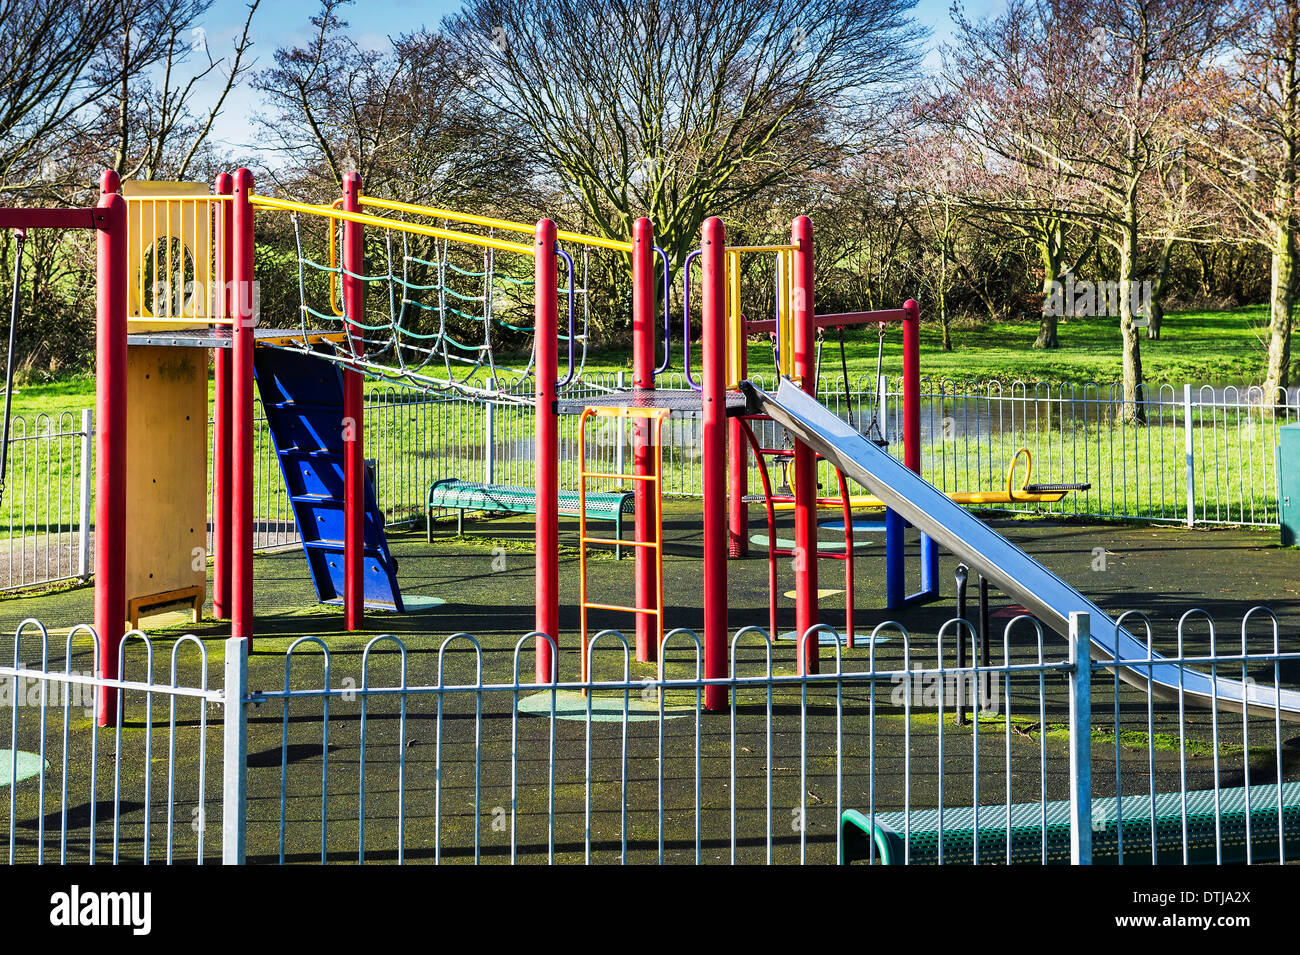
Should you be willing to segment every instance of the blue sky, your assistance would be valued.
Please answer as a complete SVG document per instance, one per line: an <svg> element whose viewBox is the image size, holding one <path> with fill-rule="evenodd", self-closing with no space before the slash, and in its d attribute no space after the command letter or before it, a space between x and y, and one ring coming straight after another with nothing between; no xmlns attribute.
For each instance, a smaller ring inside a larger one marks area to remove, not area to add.
<svg viewBox="0 0 1300 955"><path fill-rule="evenodd" d="M461 0L360 0L340 12L349 23L349 30L362 46L384 47L388 36L418 29L421 25L436 26L442 17L460 8ZM311 36L310 18L320 10L319 0L264 0L254 19L253 32L255 44L252 53L257 59L257 69L270 65L276 47L301 44ZM245 86L232 92L214 128L215 146L242 153L250 146L250 116L258 107L256 94ZM244 0L216 0L201 24L215 57L228 52L247 12ZM950 0L920 0L913 16L932 31L931 45L942 43L951 35ZM971 18L994 15L1004 9L1006 0L967 0L962 4ZM206 91L215 97L219 84L215 76ZM933 50L926 61L934 63Z"/></svg>

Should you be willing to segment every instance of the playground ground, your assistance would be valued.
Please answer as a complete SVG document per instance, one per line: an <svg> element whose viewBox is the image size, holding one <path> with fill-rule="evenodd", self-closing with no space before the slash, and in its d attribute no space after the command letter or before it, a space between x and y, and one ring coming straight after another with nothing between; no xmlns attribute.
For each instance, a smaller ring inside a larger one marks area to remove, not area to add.
<svg viewBox="0 0 1300 955"><path fill-rule="evenodd" d="M622 694L594 705L613 712L587 728L583 698L562 697L556 731L554 767L547 759L549 719L516 713L511 692L445 695L441 717L435 695L409 697L404 730L395 698L368 703L365 784L366 859L395 859L400 766L405 764L403 822L407 860L509 859L512 827L520 859L546 860L548 797L554 791L556 860L583 858L588 805L593 859L617 860L625 833L630 861L654 860L662 817L666 858L694 857L694 690L668 694L662 800L658 792L658 720L636 712L627 726L627 783L622 783ZM771 797L768 793L765 690L746 689L737 702L734 791L729 717L706 714L700 723L702 860L725 861L730 853L728 814L734 799L740 861L763 861L770 818L774 860L834 858L836 807L891 809L1002 802L1009 787L1015 801L1064 798L1067 781L1064 686L1059 674L1046 678L1040 704L1037 675L1011 681L1000 704L973 725L929 704L904 713L887 683L846 687L838 742L833 690L809 690L805 716L797 687L776 692L771 716ZM284 688L286 647L299 636L317 636L331 648L331 686L362 685L362 648L376 634L396 634L408 647L406 681L412 687L438 684L439 645L452 632L474 633L483 648L479 659L466 640L447 648L443 684L472 683L480 659L484 684L512 682L515 641L533 627L532 522L525 517L466 522L467 538L454 539L454 521L437 524L435 543L425 543L423 526L389 530L404 593L441 598L442 604L402 614L370 613L365 634L344 633L340 609L318 606L298 548L256 557L257 638L249 662L251 690ZM1143 609L1155 624L1156 652L1175 652L1177 617L1196 606L1214 615L1219 653L1239 651L1241 614L1256 604L1267 604L1280 618L1283 651L1300 650L1300 588L1295 551L1279 548L1274 532L992 518L996 528L1112 614ZM273 862L279 850L281 762L286 761L285 852L289 861L320 859L323 811L327 859L356 860L360 833L360 703L334 699L325 744L319 698L293 701L287 723L278 699L254 710L249 729L248 858ZM1176 706L1160 702L1149 734L1145 694L1123 688L1117 741L1110 679L1097 676L1094 688L1094 794L1114 793L1118 771L1125 793L1176 790L1185 771L1188 789L1242 785L1247 761L1252 784L1274 779L1278 746L1271 720L1252 720L1244 742L1241 718L1189 710L1180 727ZM941 559L944 600L892 614L883 611L882 535L870 535L857 565L855 625L862 636L886 618L909 628L912 667L937 665L936 632L954 612L951 556ZM698 503L666 505L665 601L669 627L702 628ZM13 627L30 615L52 628L51 670L62 665L63 630L92 619L92 588L0 600L0 659L11 660ZM194 855L198 836L198 706L178 704L174 842L178 859ZM121 745L123 857L139 856L143 830L144 702L129 696ZM113 730L100 731L100 784L93 800L81 772L69 793L70 858L84 856L93 803L101 854L111 838ZM226 625L208 621L193 626L174 613L141 622L156 639L155 677L165 683L173 640L193 631L207 648L209 685L219 686ZM762 547L729 564L731 627L767 624L767 572ZM575 679L578 571L575 521L561 520L561 678ZM154 701L152 836L156 853L166 838L167 701ZM630 602L633 560L592 559L592 599ZM57 851L60 709L49 712L52 763L45 808L47 860ZM18 854L31 859L39 838L34 780L17 787ZM822 561L823 623L844 625L842 564ZM220 805L220 709L213 707L207 734L206 806ZM370 657L369 686L400 685L402 656L387 642ZM293 662L293 687L321 686L320 656L310 647ZM1005 597L992 593L993 663L1002 662L1002 628L1012 614ZM875 650L876 671L902 669L902 640L895 635ZM1281 749L1287 779L1300 759L1300 731L1283 723ZM71 745L87 760L91 721L86 710L73 709ZM619 679L623 657L612 641L598 655L596 679ZM177 656L178 684L199 685L199 654L187 646ZM753 642L737 652L737 674L762 675L763 650ZM1037 651L1031 629L1021 628L1009 640L1012 661L1033 660ZM684 642L669 655L668 677L692 677L694 664ZM777 642L772 654L774 673L794 673L793 644ZM1190 624L1184 652L1208 652L1205 626ZM18 748L37 748L36 720L23 712ZM869 668L866 646L844 653L845 672ZM1047 660L1064 660L1065 644L1049 632L1042 647ZM128 656L128 677L139 680L145 652L137 645ZM1300 685L1300 666L1281 665L1282 684ZM626 616L594 616L594 627L625 627ZM782 598L781 630L793 626L793 599ZM520 681L531 680L531 644L521 654ZM1253 630L1252 650L1271 651L1271 636ZM653 678L654 668L632 660L631 679ZM512 766L517 767L516 818L509 823ZM89 668L89 652L74 653L73 669ZM35 641L27 638L22 661L32 666ZM778 589L794 586L786 560ZM329 774L323 787L321 751L327 744ZM1272 683L1271 663L1250 676ZM656 707L632 692L633 710ZM205 836L209 856L220 842L214 831ZM511 759L511 730L517 732L517 762ZM943 662L955 662L949 639Z"/></svg>

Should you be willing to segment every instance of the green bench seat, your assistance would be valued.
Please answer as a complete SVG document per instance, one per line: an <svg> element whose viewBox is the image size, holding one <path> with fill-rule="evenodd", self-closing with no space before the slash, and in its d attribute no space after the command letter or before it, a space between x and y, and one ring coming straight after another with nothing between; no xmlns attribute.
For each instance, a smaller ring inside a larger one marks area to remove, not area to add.
<svg viewBox="0 0 1300 955"><path fill-rule="evenodd" d="M1279 860L1278 787L1275 783L1250 786L1248 813L1245 787L1219 789L1218 836L1216 832L1215 790L1189 791L1186 795L1187 860L1194 864L1215 864L1217 841L1223 863L1245 863L1249 841L1252 861L1263 862ZM939 860L939 812L935 809L913 811L907 819L902 812L876 813L874 819L859 810L847 810L841 816L841 863L870 859L874 841L874 859L884 864L903 864L906 859L906 835L910 833L911 864L936 864ZM1036 864L1047 862L1067 865L1070 860L1069 801L1019 803L1010 806L1010 862ZM968 864L974 861L974 835L978 832L980 863L1007 862L1007 806L991 805L978 808L978 827L974 806L943 809L943 863ZM1151 863L1152 801L1150 795L1134 795L1122 797L1123 864ZM1163 865L1183 862L1183 802L1180 793L1157 794L1154 800L1156 859ZM1120 799L1108 797L1093 800L1092 863L1120 864ZM1281 784L1282 843L1287 860L1300 859L1300 782Z"/></svg>
<svg viewBox="0 0 1300 955"><path fill-rule="evenodd" d="M455 510L457 514L457 535L463 534L463 517L466 510L522 514L536 514L536 490L530 487L497 485L466 482L456 479L444 479L432 483L427 496L427 540L432 542L432 516L435 509ZM587 492L585 509L587 519L611 520L615 526L614 538L621 540L623 536L623 516L634 512L634 495L632 491ZM559 515L578 516L581 500L578 491L560 490L559 495ZM616 559L621 558L621 545L614 545Z"/></svg>

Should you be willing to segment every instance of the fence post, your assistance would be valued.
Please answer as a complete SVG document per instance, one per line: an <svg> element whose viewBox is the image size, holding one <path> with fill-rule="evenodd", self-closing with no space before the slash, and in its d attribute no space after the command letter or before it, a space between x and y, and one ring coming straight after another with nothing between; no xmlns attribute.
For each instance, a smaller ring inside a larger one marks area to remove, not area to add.
<svg viewBox="0 0 1300 955"><path fill-rule="evenodd" d="M1090 614L1076 611L1069 614L1069 659L1072 666L1069 678L1069 745L1071 829L1071 865L1092 865L1091 746L1091 708L1090 687L1091 669L1090 646Z"/></svg>
<svg viewBox="0 0 1300 955"><path fill-rule="evenodd" d="M626 419L619 416L616 420L616 439L614 472L623 474L625 466ZM627 390L625 371L621 370L617 372L616 386L619 393Z"/></svg>
<svg viewBox="0 0 1300 955"><path fill-rule="evenodd" d="M79 536L78 577L84 581L90 578L90 538L91 520L90 516L92 472L92 447L94 439L94 414L92 409L83 409L81 416L81 442L79 486L79 501L81 528Z"/></svg>
<svg viewBox="0 0 1300 955"><path fill-rule="evenodd" d="M484 416L484 482L489 485L495 483L495 431L496 403L489 399L485 401ZM486 384L489 391L495 391L498 382L491 376Z"/></svg>
<svg viewBox="0 0 1300 955"><path fill-rule="evenodd" d="M1189 528L1194 527L1195 515L1194 507L1195 489L1194 448L1193 437L1192 400L1192 385L1188 382L1184 387L1184 426L1186 505L1186 523Z"/></svg>
<svg viewBox="0 0 1300 955"><path fill-rule="evenodd" d="M248 641L237 637L225 640L223 732L222 862L226 865L242 865L245 861L247 738L247 711L245 701L248 689Z"/></svg>

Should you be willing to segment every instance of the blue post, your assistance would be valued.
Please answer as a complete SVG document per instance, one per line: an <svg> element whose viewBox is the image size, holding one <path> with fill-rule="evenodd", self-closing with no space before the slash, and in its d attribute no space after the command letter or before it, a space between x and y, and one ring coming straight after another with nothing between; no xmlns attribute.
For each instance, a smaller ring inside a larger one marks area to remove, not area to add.
<svg viewBox="0 0 1300 955"><path fill-rule="evenodd" d="M905 521L895 510L887 508L885 514L886 544L886 608L891 611L901 609L905 603Z"/></svg>

